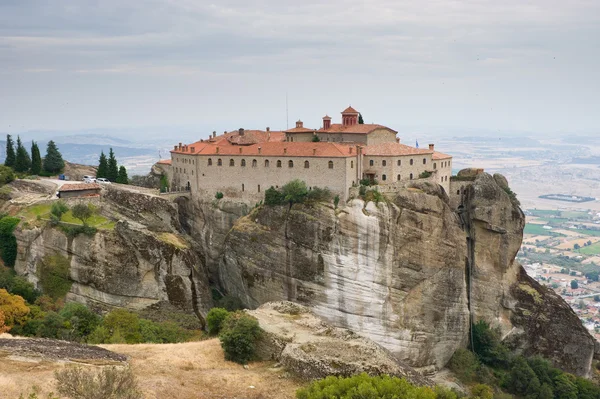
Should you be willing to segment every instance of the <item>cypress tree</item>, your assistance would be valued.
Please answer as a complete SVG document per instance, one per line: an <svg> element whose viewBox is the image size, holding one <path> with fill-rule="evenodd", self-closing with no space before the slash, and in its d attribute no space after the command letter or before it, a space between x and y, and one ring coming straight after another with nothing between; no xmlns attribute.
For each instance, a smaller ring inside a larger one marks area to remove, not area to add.
<svg viewBox="0 0 600 399"><path fill-rule="evenodd" d="M119 172L116 158L112 149L113 148L110 148L108 161L107 166L107 174L106 178L112 182L116 182L118 175Z"/></svg>
<svg viewBox="0 0 600 399"><path fill-rule="evenodd" d="M58 173L64 169L64 161L55 143L51 139L47 146L47 152L45 157L43 161L43 171L50 173Z"/></svg>
<svg viewBox="0 0 600 399"><path fill-rule="evenodd" d="M38 144L33 141L32 140L31 155L32 160L31 165L31 174L34 175L39 175L41 171L42 165L41 155L39 149Z"/></svg>
<svg viewBox="0 0 600 399"><path fill-rule="evenodd" d="M362 114L359 113L358 124L364 124L364 120L363 119Z"/></svg>
<svg viewBox="0 0 600 399"><path fill-rule="evenodd" d="M20 137L18 137L17 142L16 156L14 168L15 172L26 172L30 170L31 164L31 159L27 151L21 142Z"/></svg>
<svg viewBox="0 0 600 399"><path fill-rule="evenodd" d="M116 183L124 184L128 184L128 178L126 169L124 166L120 166L119 170L118 171L118 176L116 180Z"/></svg>
<svg viewBox="0 0 600 399"><path fill-rule="evenodd" d="M100 156L99 160L99 164L96 175L96 178L107 178L108 163L106 155L105 155L102 150Z"/></svg>
<svg viewBox="0 0 600 399"><path fill-rule="evenodd" d="M6 151L6 158L4 164L5 166L14 167L16 156L14 147L14 143L12 139L11 135L7 134Z"/></svg>

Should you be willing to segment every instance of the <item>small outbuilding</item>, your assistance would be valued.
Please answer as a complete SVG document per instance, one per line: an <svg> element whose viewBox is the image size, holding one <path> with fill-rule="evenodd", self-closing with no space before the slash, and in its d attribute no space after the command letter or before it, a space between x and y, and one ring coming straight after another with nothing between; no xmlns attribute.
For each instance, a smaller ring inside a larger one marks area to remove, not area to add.
<svg viewBox="0 0 600 399"><path fill-rule="evenodd" d="M66 198L87 197L100 196L101 187L99 184L93 183L83 183L81 184L65 184L59 189L58 194L58 198Z"/></svg>

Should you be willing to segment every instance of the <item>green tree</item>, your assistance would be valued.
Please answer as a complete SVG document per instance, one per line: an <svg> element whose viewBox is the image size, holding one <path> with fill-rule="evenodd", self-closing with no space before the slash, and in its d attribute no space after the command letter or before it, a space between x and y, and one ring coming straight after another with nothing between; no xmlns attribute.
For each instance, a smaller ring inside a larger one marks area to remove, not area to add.
<svg viewBox="0 0 600 399"><path fill-rule="evenodd" d="M579 288L578 281L576 280L572 280L570 284L572 290L573 289L577 289Z"/></svg>
<svg viewBox="0 0 600 399"><path fill-rule="evenodd" d="M554 378L554 399L578 399L578 391L577 387L575 383L575 378L565 373L562 373Z"/></svg>
<svg viewBox="0 0 600 399"><path fill-rule="evenodd" d="M538 378L523 356L517 356L510 365L510 371L505 382L506 388L509 392L517 395L535 398L540 389L541 385Z"/></svg>
<svg viewBox="0 0 600 399"><path fill-rule="evenodd" d="M318 135L314 134L312 138L312 142L320 142L320 139Z"/></svg>
<svg viewBox="0 0 600 399"><path fill-rule="evenodd" d="M99 163L96 175L97 178L107 178L108 172L108 162L106 156L102 150L99 159Z"/></svg>
<svg viewBox="0 0 600 399"><path fill-rule="evenodd" d="M4 165L0 165L0 187L13 181L15 177L13 169L9 167Z"/></svg>
<svg viewBox="0 0 600 399"><path fill-rule="evenodd" d="M11 135L7 134L6 149L6 158L4 164L4 165L12 168L15 165L16 155L14 147L14 143L12 139Z"/></svg>
<svg viewBox="0 0 600 399"><path fill-rule="evenodd" d="M364 124L364 121L361 113L359 113L358 124Z"/></svg>
<svg viewBox="0 0 600 399"><path fill-rule="evenodd" d="M107 165L107 174L106 178L112 182L116 182L116 181L118 177L118 171L119 173L117 161L112 148L110 148L109 153L109 155Z"/></svg>
<svg viewBox="0 0 600 399"><path fill-rule="evenodd" d="M43 161L43 169L45 172L55 174L61 172L64 168L64 161L61 154L58 149L55 143L51 139L47 145L46 155Z"/></svg>
<svg viewBox="0 0 600 399"><path fill-rule="evenodd" d="M592 271L594 272L589 272L585 274L585 277L590 280L595 281L599 281L600 277L600 273L597 271Z"/></svg>
<svg viewBox="0 0 600 399"><path fill-rule="evenodd" d="M265 191L265 204L271 206L284 204L284 197L282 193L274 187L272 185L270 188Z"/></svg>
<svg viewBox="0 0 600 399"><path fill-rule="evenodd" d="M108 329L113 338L117 333L129 344L142 342L143 338L140 329L140 319L137 315L124 309L115 309L106 315L103 322L104 327Z"/></svg>
<svg viewBox="0 0 600 399"><path fill-rule="evenodd" d="M31 174L34 175L39 175L41 171L42 167L42 163L41 156L38 145L33 141L32 140L31 152L31 156L32 160L31 165Z"/></svg>
<svg viewBox="0 0 600 399"><path fill-rule="evenodd" d="M18 137L17 140L16 158L14 168L15 172L26 172L30 170L31 164L31 159L26 149L21 142L20 137Z"/></svg>
<svg viewBox="0 0 600 399"><path fill-rule="evenodd" d="M90 205L82 203L78 203L72 207L72 216L80 220L81 220L84 226L87 226L87 220L93 215L93 211Z"/></svg>
<svg viewBox="0 0 600 399"><path fill-rule="evenodd" d="M168 179L166 175L162 175L160 179L160 192L165 192L167 191L169 186Z"/></svg>
<svg viewBox="0 0 600 399"><path fill-rule="evenodd" d="M471 399L493 399L494 395L492 388L490 386L483 384L477 384L471 389L472 395Z"/></svg>
<svg viewBox="0 0 600 399"><path fill-rule="evenodd" d="M298 179L295 179L285 184L282 188L282 192L284 201L290 204L303 202L306 197L308 193L308 190L305 182Z"/></svg>
<svg viewBox="0 0 600 399"><path fill-rule="evenodd" d="M67 212L68 212L69 208L65 203L64 201L60 200L58 200L53 203L51 207L51 215L52 215L56 216L59 221L63 215Z"/></svg>
<svg viewBox="0 0 600 399"><path fill-rule="evenodd" d="M128 182L129 182L126 168L124 166L120 166L118 172L118 177L117 175L116 183L124 184L128 184Z"/></svg>
<svg viewBox="0 0 600 399"><path fill-rule="evenodd" d="M208 313L206 317L207 329L208 333L212 335L217 335L221 330L222 324L227 317L228 317L229 313L226 309L220 308L212 308Z"/></svg>
<svg viewBox="0 0 600 399"><path fill-rule="evenodd" d="M575 243L574 246L574 250L577 250L581 248L579 244L577 243Z"/></svg>
<svg viewBox="0 0 600 399"><path fill-rule="evenodd" d="M256 341L260 336L262 331L259 326L258 322L254 317L250 316L243 312L239 311L230 314L223 323L221 332L219 338L225 355L225 359L239 363L244 364L253 359L255 355L256 345Z"/></svg>
<svg viewBox="0 0 600 399"><path fill-rule="evenodd" d="M19 218L5 216L5 217L0 218L0 257L6 266L13 267L17 257L17 243L16 238L14 235L14 230L20 221Z"/></svg>
<svg viewBox="0 0 600 399"><path fill-rule="evenodd" d="M100 323L101 318L84 305L76 302L69 302L60 310L60 315L65 321L70 333L69 335L69 339L80 340L92 333Z"/></svg>
<svg viewBox="0 0 600 399"><path fill-rule="evenodd" d="M500 333L498 329L491 329L488 323L481 319L479 322L472 325L473 339L473 345L474 351L483 363L494 366L502 366L506 365L508 358L508 350L500 341Z"/></svg>

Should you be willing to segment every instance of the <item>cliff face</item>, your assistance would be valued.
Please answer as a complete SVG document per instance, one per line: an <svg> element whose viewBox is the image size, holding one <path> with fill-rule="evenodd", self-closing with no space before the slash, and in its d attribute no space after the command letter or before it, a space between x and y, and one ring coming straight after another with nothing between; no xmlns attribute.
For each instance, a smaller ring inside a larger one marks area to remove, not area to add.
<svg viewBox="0 0 600 399"><path fill-rule="evenodd" d="M481 174L470 186L460 214L450 208L448 199L438 186L416 182L386 202L375 203L354 199L340 211L326 205L258 208L236 222L226 237L218 270L220 283L227 292L240 298L251 308L269 301L289 300L311 306L315 313L337 326L352 329L384 346L409 365L421 368L442 368L456 349L468 343L469 321L483 319L500 328L517 349L546 356L566 370L582 375L588 375L594 351L593 340L573 313L560 298L547 292L528 278L514 259L522 240L524 217L515 200L508 194L505 178ZM546 324L532 323L526 314L537 314ZM552 326L564 327L559 333Z"/></svg>
<svg viewBox="0 0 600 399"><path fill-rule="evenodd" d="M70 278L73 282L66 300L74 300L96 307L123 307L133 309L142 309L152 305L170 304L182 311L196 314L202 321L212 303L207 275L196 252L188 248L186 242L176 235L168 232L153 232L126 222L119 222L113 231L100 230L92 238L82 234L71 239L58 229L48 227L16 231L19 253L15 269L19 274L27 276L33 282L38 282L38 267L46 255L59 255L68 260Z"/></svg>

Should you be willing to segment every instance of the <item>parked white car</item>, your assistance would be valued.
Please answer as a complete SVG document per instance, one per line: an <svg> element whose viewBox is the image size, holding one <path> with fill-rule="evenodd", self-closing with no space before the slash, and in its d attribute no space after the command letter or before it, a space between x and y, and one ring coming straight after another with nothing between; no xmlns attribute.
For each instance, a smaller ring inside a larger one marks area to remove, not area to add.
<svg viewBox="0 0 600 399"><path fill-rule="evenodd" d="M92 176L86 176L88 175L84 176L83 177L83 181L86 183L94 183L96 182L96 178Z"/></svg>
<svg viewBox="0 0 600 399"><path fill-rule="evenodd" d="M104 184L111 184L111 183L108 179L104 178L97 178L96 181L97 183Z"/></svg>

